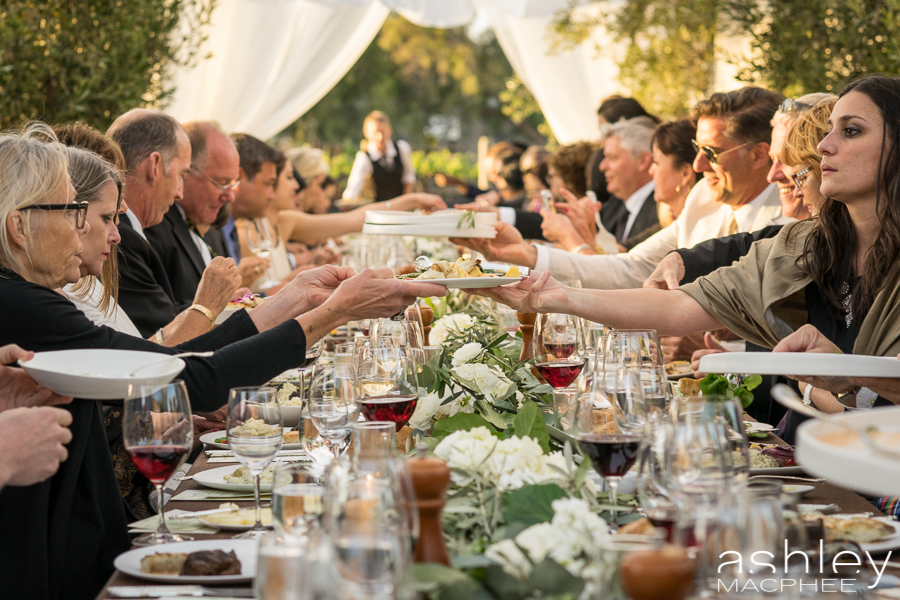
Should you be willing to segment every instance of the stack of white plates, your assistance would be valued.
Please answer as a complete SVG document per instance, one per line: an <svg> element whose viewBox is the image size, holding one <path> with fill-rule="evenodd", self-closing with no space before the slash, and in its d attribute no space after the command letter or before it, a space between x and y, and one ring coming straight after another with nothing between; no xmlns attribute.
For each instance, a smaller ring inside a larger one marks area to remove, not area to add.
<svg viewBox="0 0 900 600"><path fill-rule="evenodd" d="M469 216L463 223L464 210L448 210L436 212L430 215L399 211L377 211L371 210L366 212L366 218L362 233L369 234L392 235L409 235L439 237L478 238L494 238L496 233L494 227L496 220L496 213L474 213L474 227Z"/></svg>

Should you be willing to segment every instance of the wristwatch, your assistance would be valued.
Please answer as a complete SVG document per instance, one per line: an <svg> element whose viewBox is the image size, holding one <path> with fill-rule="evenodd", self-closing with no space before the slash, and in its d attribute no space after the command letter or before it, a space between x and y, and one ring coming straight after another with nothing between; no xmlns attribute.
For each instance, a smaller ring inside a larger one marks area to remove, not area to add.
<svg viewBox="0 0 900 600"><path fill-rule="evenodd" d="M846 407L852 408L856 408L855 398L861 389L861 386L856 385L842 392L835 394L835 397L838 403ZM854 400L852 404L849 401Z"/></svg>

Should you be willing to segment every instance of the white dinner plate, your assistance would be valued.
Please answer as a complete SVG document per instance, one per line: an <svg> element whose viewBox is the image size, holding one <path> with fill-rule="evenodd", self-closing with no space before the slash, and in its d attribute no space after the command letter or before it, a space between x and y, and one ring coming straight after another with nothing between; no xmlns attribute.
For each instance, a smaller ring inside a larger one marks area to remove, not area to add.
<svg viewBox="0 0 900 600"><path fill-rule="evenodd" d="M225 531L229 531L240 532L250 530L255 524L251 523L239 525L219 523L210 519L221 515L208 515L203 517L198 517L198 520L206 526ZM273 528L273 522L271 508L262 508L262 524L268 528ZM255 508L242 508L239 512L250 517L250 519L255 519Z"/></svg>
<svg viewBox="0 0 900 600"><path fill-rule="evenodd" d="M815 486L809 485L795 485L791 483L782 483L782 491L785 493L796 494L802 497L816 489Z"/></svg>
<svg viewBox="0 0 900 600"><path fill-rule="evenodd" d="M769 424L751 421L744 421L745 427L748 434L751 433L762 433L775 432L777 428Z"/></svg>
<svg viewBox="0 0 900 600"><path fill-rule="evenodd" d="M409 211L386 211L370 210L366 211L365 224L382 225L409 225L418 227L421 235L421 227L438 226L451 226L456 228L466 211L458 209L450 209L437 211L428 215ZM476 227L493 227L497 220L497 214L492 212L474 213L474 223Z"/></svg>
<svg viewBox="0 0 900 600"><path fill-rule="evenodd" d="M72 350L37 352L30 361L17 362L35 381L61 395L94 400L113 400L125 398L130 385L164 385L172 381L185 368L185 362L179 358L167 358L165 354L152 352L105 349L80 349ZM132 376L136 368L156 363L138 371Z"/></svg>
<svg viewBox="0 0 900 600"><path fill-rule="evenodd" d="M362 233L373 235L400 235L436 237L475 238L486 238L493 239L496 235L496 231L493 226L478 226L474 228L458 227L454 224L400 225L389 225L366 223L363 227Z"/></svg>
<svg viewBox="0 0 900 600"><path fill-rule="evenodd" d="M478 277L445 279L436 279L420 280L424 283L434 283L444 286L449 289L470 289L491 288L518 282L526 277Z"/></svg>
<svg viewBox="0 0 900 600"><path fill-rule="evenodd" d="M208 447L213 448L227 450L231 449L226 442L222 443L216 442L216 439L225 438L227 435L224 429L220 431L209 432L200 436L200 441ZM303 449L302 443L297 443L283 444L280 450L292 450Z"/></svg>
<svg viewBox="0 0 900 600"><path fill-rule="evenodd" d="M255 487L251 484L235 484L226 482L224 477L232 473L240 467L239 463L238 464L201 471L197 473L193 476L193 481L210 488L228 491L239 492L253 492ZM260 483L260 489L261 493L271 493L272 484Z"/></svg>
<svg viewBox="0 0 900 600"><path fill-rule="evenodd" d="M726 373L772 375L824 376L845 377L900 377L900 361L895 357L880 357L846 354L772 352L725 352L703 356L700 361L699 371L707 373Z"/></svg>
<svg viewBox="0 0 900 600"><path fill-rule="evenodd" d="M810 475L826 478L831 483L873 496L900 495L900 461L874 453L860 439L845 444L842 436L853 435L845 429L823 420L810 420L801 424L797 432L797 460ZM869 410L854 411L831 417L850 422L863 428L872 426L885 433L900 432L900 407L880 407Z"/></svg>
<svg viewBox="0 0 900 600"><path fill-rule="evenodd" d="M256 576L257 566L258 540L213 539L182 542L137 548L119 555L114 562L115 568L128 575L138 578L157 582L187 584L230 584L250 581ZM241 573L237 575L205 576L190 576L155 574L141 572L141 559L146 556L158 553L190 553L202 550L211 550L234 551L241 563Z"/></svg>

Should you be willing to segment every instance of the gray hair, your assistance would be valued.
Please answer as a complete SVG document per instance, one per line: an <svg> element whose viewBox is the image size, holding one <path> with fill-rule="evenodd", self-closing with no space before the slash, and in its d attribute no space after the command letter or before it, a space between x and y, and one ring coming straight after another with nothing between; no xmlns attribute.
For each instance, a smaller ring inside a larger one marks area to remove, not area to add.
<svg viewBox="0 0 900 600"><path fill-rule="evenodd" d="M639 116L629 119L624 119L612 124L607 124L601 127L601 141L605 141L612 137L618 138L623 148L629 152L633 157L637 157L643 153L651 151L651 141L657 124L649 117Z"/></svg>
<svg viewBox="0 0 900 600"><path fill-rule="evenodd" d="M172 160L178 152L178 130L185 131L180 123L172 117L162 112L144 109L137 109L118 118L110 127L106 134L120 146L125 159L127 171L131 173L149 156L154 152L159 152L163 160L163 168L167 170Z"/></svg>
<svg viewBox="0 0 900 600"><path fill-rule="evenodd" d="M14 211L45 201L58 191L60 186L68 182L68 162L64 146L58 142L51 128L44 123L34 122L27 125L19 132L7 132L0 135L0 265L18 272L22 266L14 255L6 226L8 220ZM30 211L22 211L26 235L31 237Z"/></svg>
<svg viewBox="0 0 900 600"><path fill-rule="evenodd" d="M804 112L817 105L837 100L838 96L828 93L815 92L807 94L795 99L796 103L805 105L809 108L787 112L783 112L782 107L777 110L772 118L771 125L774 127L780 125L788 127L792 126Z"/></svg>
<svg viewBox="0 0 900 600"><path fill-rule="evenodd" d="M287 151L286 155L293 167L300 175L304 180L309 181L323 174L327 174L329 171L328 165L324 158L324 152L320 149L314 148L307 145L298 148L294 148Z"/></svg>

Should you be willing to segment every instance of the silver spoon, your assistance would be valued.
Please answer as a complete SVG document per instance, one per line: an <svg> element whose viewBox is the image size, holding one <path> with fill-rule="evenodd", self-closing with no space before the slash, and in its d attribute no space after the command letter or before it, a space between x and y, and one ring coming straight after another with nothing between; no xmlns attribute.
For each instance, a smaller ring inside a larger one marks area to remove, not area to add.
<svg viewBox="0 0 900 600"><path fill-rule="evenodd" d="M204 352L190 352L178 353L174 355L169 355L159 360L154 361L138 367L129 374L129 377L134 377L137 372L151 366L170 361L174 359L188 357L209 357L213 355L214 351L206 351Z"/></svg>
<svg viewBox="0 0 900 600"><path fill-rule="evenodd" d="M866 429L850 423L843 419L839 419L818 411L804 404L800 398L791 388L784 384L776 384L772 389L772 396L782 405L800 414L825 421L829 423L852 431L860 437L863 441L874 453L896 460L900 460L900 451L884 446L870 436Z"/></svg>
<svg viewBox="0 0 900 600"><path fill-rule="evenodd" d="M417 257L414 261L414 266L418 271L423 272L429 270L433 263L432 259L425 255Z"/></svg>

